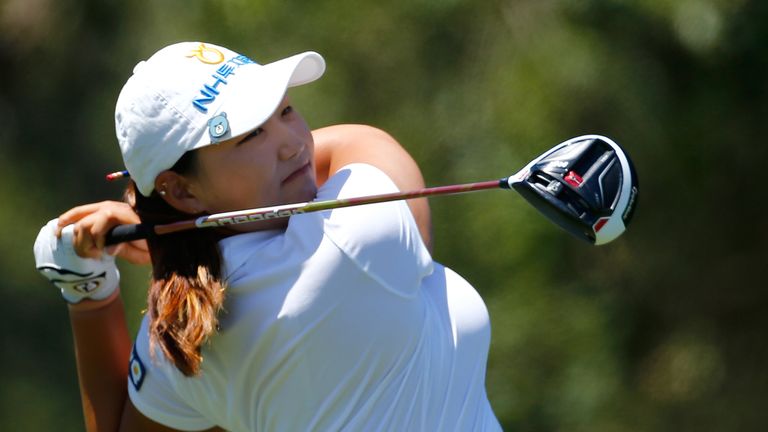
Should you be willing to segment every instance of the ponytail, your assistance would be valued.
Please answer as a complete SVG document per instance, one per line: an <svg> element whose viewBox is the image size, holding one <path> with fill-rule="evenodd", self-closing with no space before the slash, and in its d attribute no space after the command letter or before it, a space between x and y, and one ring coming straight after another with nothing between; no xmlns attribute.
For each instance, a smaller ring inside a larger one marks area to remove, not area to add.
<svg viewBox="0 0 768 432"><path fill-rule="evenodd" d="M201 347L218 329L218 315L223 305L225 287L222 281L221 259L218 247L219 236L213 229L186 231L158 236L147 240L152 263L152 277L148 295L150 350L153 354L158 346L165 356L187 377L199 374L202 360ZM148 198L137 192L135 185L131 180L124 197L133 207L143 223L157 224L168 223L193 217L170 206L155 190ZM172 169L183 175L192 170L194 152L187 152Z"/></svg>

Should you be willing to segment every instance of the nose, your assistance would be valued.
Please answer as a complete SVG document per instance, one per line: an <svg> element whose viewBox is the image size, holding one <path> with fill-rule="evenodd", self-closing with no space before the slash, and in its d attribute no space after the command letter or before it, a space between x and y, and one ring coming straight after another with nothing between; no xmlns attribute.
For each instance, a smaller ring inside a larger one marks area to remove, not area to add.
<svg viewBox="0 0 768 432"><path fill-rule="evenodd" d="M277 121L271 126L271 132L276 133L278 141L278 157L282 160L289 160L301 154L306 146L305 137L296 131L288 124Z"/></svg>
<svg viewBox="0 0 768 432"><path fill-rule="evenodd" d="M305 146L302 140L297 137L291 137L294 139L289 139L285 141L281 146L279 152L279 157L283 160L289 160L301 154Z"/></svg>

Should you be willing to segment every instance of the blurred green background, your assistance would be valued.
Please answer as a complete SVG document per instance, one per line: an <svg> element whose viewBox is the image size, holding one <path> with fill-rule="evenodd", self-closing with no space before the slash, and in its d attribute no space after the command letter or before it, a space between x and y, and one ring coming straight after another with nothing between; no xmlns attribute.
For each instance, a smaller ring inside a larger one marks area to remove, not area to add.
<svg viewBox="0 0 768 432"><path fill-rule="evenodd" d="M511 174L540 152L572 136L601 133L621 143L633 158L640 176L640 202L631 229L616 242L595 249L561 232L516 195L499 191L432 199L436 258L466 276L484 296L493 324L487 383L489 398L506 431L763 431L768 417L768 296L765 279L768 233L762 189L768 120L768 2L756 0L401 0L381 1L211 0L205 1L1 0L0 7L0 222L6 231L0 238L2 353L0 360L0 431L77 431L83 428L67 312L58 294L35 272L31 247L40 225L75 204L119 197L122 185L105 183L104 173L123 168L113 131L113 103L135 64L166 44L183 40L204 40L229 46L265 63L309 48L325 55L329 67L322 81L292 91L295 103L313 128L336 123L365 123L383 128L399 139L421 164L429 186L484 180ZM132 332L142 315L148 271L123 264L124 288Z"/></svg>

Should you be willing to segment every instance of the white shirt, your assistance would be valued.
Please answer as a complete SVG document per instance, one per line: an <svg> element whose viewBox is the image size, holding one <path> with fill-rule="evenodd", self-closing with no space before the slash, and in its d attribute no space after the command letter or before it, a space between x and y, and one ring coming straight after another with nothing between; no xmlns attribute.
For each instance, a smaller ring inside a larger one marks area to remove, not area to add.
<svg viewBox="0 0 768 432"><path fill-rule="evenodd" d="M405 201L398 201L292 216L286 231L255 232L226 238L220 242L227 285L225 312L220 315L221 330L202 348L203 359L200 376L185 377L157 351L154 360L150 360L146 316L136 341L129 380L129 396L139 411L156 422L182 430L201 430L217 425L231 431L492 431L501 430L487 399L484 382L490 337L488 313L477 292L460 276L432 260ZM398 189L386 175L370 165L352 164L339 171L320 188L317 200L323 200L393 192Z"/></svg>

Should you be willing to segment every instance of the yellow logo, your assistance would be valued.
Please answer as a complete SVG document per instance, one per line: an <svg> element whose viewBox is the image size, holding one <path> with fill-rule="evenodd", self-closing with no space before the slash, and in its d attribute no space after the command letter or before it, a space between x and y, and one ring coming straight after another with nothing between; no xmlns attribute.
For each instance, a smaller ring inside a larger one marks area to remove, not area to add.
<svg viewBox="0 0 768 432"><path fill-rule="evenodd" d="M206 46L204 43L200 43L199 47L196 49L191 51L186 57L190 58L195 57L202 62L206 64L218 64L224 62L224 54L220 51L218 49Z"/></svg>

